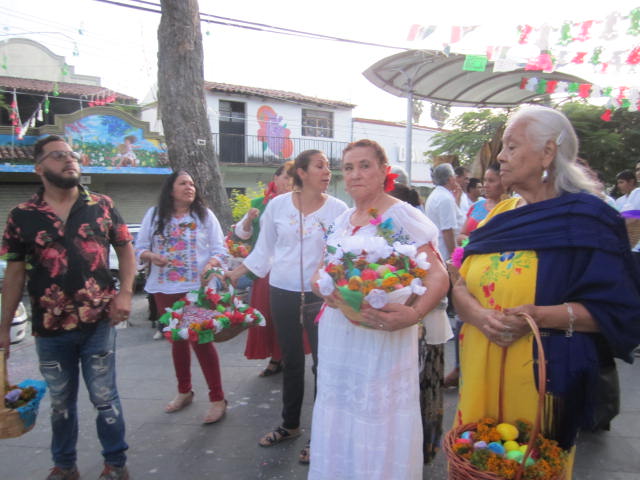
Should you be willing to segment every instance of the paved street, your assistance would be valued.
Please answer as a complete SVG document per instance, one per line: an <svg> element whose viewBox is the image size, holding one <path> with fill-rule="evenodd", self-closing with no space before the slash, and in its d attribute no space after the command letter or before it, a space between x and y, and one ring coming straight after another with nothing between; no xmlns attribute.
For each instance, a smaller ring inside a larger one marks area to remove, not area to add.
<svg viewBox="0 0 640 480"><path fill-rule="evenodd" d="M128 432L129 466L133 479L229 480L274 479L298 480L306 478L307 468L297 463L297 454L307 440L312 406L312 380L309 368L307 379L307 393L302 417L303 437L269 448L262 448L256 442L260 436L279 424L281 401L281 374L264 379L257 376L267 361L247 361L243 355L246 333L217 346L221 359L224 391L229 402L228 414L219 424L203 426L201 421L207 406L207 393L200 369L193 357L195 402L183 411L169 415L162 410L176 391L168 341L152 341L153 331L147 318L147 306L145 296L137 293L130 327L118 330L118 380ZM612 422L611 431L582 435L579 445L574 480L638 480L640 473L640 361L632 365L618 363L622 390L622 414ZM47 395L41 405L39 421L32 431L17 439L0 440L0 480L44 480L51 465L49 451L50 431L48 417L49 401ZM79 404L80 425L78 466L83 479L96 479L103 467L95 431L94 412L82 385ZM10 381L18 381L28 378L41 378L37 369L32 336L13 346L9 366ZM424 479L447 479L443 455L439 454L434 464L425 468ZM447 390L445 427L451 424L457 390ZM447 346L447 371L452 360L453 346L450 342Z"/></svg>

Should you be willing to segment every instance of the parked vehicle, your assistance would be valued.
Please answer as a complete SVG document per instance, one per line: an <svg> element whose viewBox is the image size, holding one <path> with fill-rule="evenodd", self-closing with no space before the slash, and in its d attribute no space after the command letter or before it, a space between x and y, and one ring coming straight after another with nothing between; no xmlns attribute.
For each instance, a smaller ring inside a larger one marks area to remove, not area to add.
<svg viewBox="0 0 640 480"><path fill-rule="evenodd" d="M27 330L29 317L28 312L21 300L14 315L10 331L10 339L11 343L17 343L24 339ZM0 292L4 282L5 273L7 262L0 259ZM0 298L0 309L1 307L1 296ZM7 279L8 282L11 279Z"/></svg>
<svg viewBox="0 0 640 480"><path fill-rule="evenodd" d="M111 245L109 253L109 267L116 283L116 288L119 288L119 261L116 253L113 247ZM137 276L136 274L134 289L138 289L144 286L146 279L146 266L142 265L137 265L138 271ZM130 233L131 233L134 243L140 228L140 224L127 224Z"/></svg>

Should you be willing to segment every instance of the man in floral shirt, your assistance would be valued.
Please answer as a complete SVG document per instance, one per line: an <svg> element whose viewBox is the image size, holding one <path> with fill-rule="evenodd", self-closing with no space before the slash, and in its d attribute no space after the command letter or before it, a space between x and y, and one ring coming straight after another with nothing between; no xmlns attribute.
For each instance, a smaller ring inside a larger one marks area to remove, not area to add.
<svg viewBox="0 0 640 480"><path fill-rule="evenodd" d="M115 377L115 324L127 320L131 307L135 269L135 259L129 231L109 197L89 192L79 184L80 174L79 157L61 137L51 135L38 141L34 148L35 171L41 178L43 185L31 199L11 210L3 237L0 254L7 262L2 298L2 320L0 324L0 346L9 354L11 321L20 300L26 279L32 306L32 330L35 337L41 372L49 388L51 397L52 451L54 465L47 479L52 480L78 479L79 475L75 462L78 426L77 399L80 365L90 398L98 413L97 424L98 436L102 444L105 468L99 479L127 479L125 428ZM109 244L113 245L119 258L121 290L116 292L108 263Z"/></svg>

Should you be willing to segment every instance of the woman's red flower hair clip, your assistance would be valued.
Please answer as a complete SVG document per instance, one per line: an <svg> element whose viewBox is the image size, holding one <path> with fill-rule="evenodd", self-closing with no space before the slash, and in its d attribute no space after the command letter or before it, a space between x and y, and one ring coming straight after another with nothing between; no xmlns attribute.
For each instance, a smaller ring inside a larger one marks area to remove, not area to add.
<svg viewBox="0 0 640 480"><path fill-rule="evenodd" d="M386 175L384 183L384 190L385 192L389 192L393 190L394 186L395 180L399 175L391 172L391 167L387 165L386 170Z"/></svg>

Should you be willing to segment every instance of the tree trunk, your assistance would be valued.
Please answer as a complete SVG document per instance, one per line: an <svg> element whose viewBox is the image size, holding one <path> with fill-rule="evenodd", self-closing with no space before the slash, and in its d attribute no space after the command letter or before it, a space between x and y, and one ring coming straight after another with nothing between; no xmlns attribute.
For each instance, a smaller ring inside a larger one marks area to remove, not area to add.
<svg viewBox="0 0 640 480"><path fill-rule="evenodd" d="M232 222L231 210L223 184L217 157L214 150L204 94L203 61L203 49L197 0L161 0L162 12L158 33L158 102L167 146L170 165L174 171L187 170L193 178L197 188L224 227L228 227Z"/></svg>

